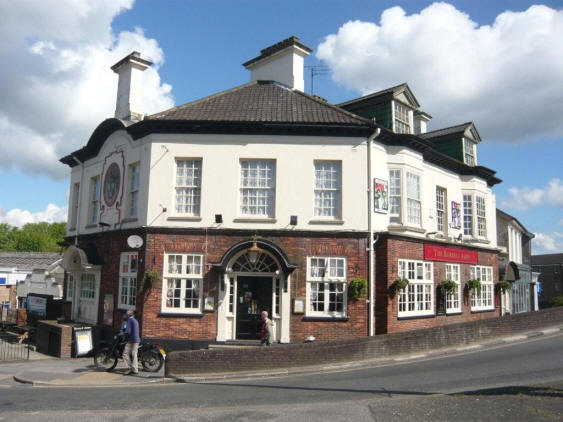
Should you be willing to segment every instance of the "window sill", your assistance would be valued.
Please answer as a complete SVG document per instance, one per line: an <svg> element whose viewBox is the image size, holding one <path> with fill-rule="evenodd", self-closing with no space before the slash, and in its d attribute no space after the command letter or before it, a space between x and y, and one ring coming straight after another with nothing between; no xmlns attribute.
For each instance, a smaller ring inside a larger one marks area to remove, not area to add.
<svg viewBox="0 0 563 422"><path fill-rule="evenodd" d="M409 231L411 232L422 233L422 234L426 232L426 230L420 227L413 226L409 226L397 224L391 224L387 226L389 231L401 232L405 232Z"/></svg>
<svg viewBox="0 0 563 422"><path fill-rule="evenodd" d="M120 222L125 223L137 222L138 220L138 218L136 217L127 217L129 218L125 218Z"/></svg>
<svg viewBox="0 0 563 422"><path fill-rule="evenodd" d="M201 312L193 313L180 313L162 311L162 312L158 313L156 317L172 318L177 317L183 317L183 318L187 317L191 317L200 318L204 316L205 315Z"/></svg>
<svg viewBox="0 0 563 422"><path fill-rule="evenodd" d="M489 243L492 243L488 240L484 238L474 238L474 237L467 239L463 239L465 242L470 243L491 244Z"/></svg>
<svg viewBox="0 0 563 422"><path fill-rule="evenodd" d="M493 308L473 310L472 308L471 313L473 314L477 313L481 313L494 312L496 310L493 306Z"/></svg>
<svg viewBox="0 0 563 422"><path fill-rule="evenodd" d="M96 224L89 224L85 226L85 230L86 229L98 228L98 223L94 223Z"/></svg>
<svg viewBox="0 0 563 422"><path fill-rule="evenodd" d="M345 322L349 321L349 318L345 316L340 317L326 316L306 316L302 318L302 321L309 322Z"/></svg>
<svg viewBox="0 0 563 422"><path fill-rule="evenodd" d="M119 311L135 310L136 307L135 306L123 305L118 305L116 310Z"/></svg>
<svg viewBox="0 0 563 422"><path fill-rule="evenodd" d="M434 318L436 315L433 313L429 314L412 315L398 316L397 319L400 320L404 320L417 319L430 318Z"/></svg>
<svg viewBox="0 0 563 422"><path fill-rule="evenodd" d="M342 225L345 223L344 220L331 220L316 219L312 220L309 220L308 224L319 225Z"/></svg>
<svg viewBox="0 0 563 422"><path fill-rule="evenodd" d="M256 218L246 217L242 217L240 218L235 218L232 222L239 223L266 223L273 224L277 222L277 219L273 218Z"/></svg>
<svg viewBox="0 0 563 422"><path fill-rule="evenodd" d="M458 310L454 311L446 311L446 316L452 316L461 315L462 313L462 311Z"/></svg>
<svg viewBox="0 0 563 422"><path fill-rule="evenodd" d="M202 221L202 218L199 216L169 216L171 217L167 217L167 221L184 221L197 222Z"/></svg>

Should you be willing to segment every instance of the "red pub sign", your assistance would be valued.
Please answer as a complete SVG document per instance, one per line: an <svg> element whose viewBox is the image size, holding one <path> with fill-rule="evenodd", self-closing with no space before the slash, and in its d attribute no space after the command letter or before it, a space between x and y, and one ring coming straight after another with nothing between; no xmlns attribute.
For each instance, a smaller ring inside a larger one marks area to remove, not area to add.
<svg viewBox="0 0 563 422"><path fill-rule="evenodd" d="M478 264L478 252L470 250L449 248L431 245L424 245L424 259L432 261L441 261L463 263L474 264Z"/></svg>

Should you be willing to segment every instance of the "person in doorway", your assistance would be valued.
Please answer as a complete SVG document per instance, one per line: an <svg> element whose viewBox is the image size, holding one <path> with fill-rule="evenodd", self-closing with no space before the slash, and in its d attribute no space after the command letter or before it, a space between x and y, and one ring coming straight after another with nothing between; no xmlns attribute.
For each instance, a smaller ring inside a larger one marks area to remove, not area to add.
<svg viewBox="0 0 563 422"><path fill-rule="evenodd" d="M138 374L138 361L137 354L140 341L138 321L135 319L133 310L126 311L127 323L125 330L125 339L126 343L124 349L123 358L128 368L125 375L133 374L134 375Z"/></svg>
<svg viewBox="0 0 563 422"><path fill-rule="evenodd" d="M262 324L261 337L260 336L261 342L261 346L271 346L273 339L273 323L268 317L268 311L261 311Z"/></svg>

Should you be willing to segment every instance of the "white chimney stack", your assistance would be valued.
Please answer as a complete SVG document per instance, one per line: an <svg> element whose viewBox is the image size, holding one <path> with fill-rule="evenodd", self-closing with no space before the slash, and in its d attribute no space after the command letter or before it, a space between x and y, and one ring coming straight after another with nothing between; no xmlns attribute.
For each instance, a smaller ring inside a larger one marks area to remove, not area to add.
<svg viewBox="0 0 563 422"><path fill-rule="evenodd" d="M285 84L295 90L304 91L304 58L312 52L312 49L302 44L297 37L293 36L262 50L260 56L253 58L242 65L251 71L251 81L264 80L273 80Z"/></svg>
<svg viewBox="0 0 563 422"><path fill-rule="evenodd" d="M152 62L141 58L139 52L134 51L116 63L110 68L119 76L116 105L115 117L122 120L131 121L138 121L143 118L142 107L142 72L152 65Z"/></svg>
<svg viewBox="0 0 563 422"><path fill-rule="evenodd" d="M427 132L427 123L433 118L429 114L423 111L417 110L414 113L414 134L419 135L419 134L423 134Z"/></svg>

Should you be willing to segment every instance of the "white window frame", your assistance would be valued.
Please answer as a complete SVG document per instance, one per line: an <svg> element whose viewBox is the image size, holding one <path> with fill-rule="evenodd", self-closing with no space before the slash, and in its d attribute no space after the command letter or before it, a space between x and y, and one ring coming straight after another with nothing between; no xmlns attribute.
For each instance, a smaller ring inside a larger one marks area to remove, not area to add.
<svg viewBox="0 0 563 422"><path fill-rule="evenodd" d="M314 218L338 220L341 218L342 190L342 161L334 161L314 160L314 167L315 172L314 181Z"/></svg>
<svg viewBox="0 0 563 422"><path fill-rule="evenodd" d="M98 174L90 179L90 191L89 216L88 220L89 224L97 224L98 222L100 207L101 178Z"/></svg>
<svg viewBox="0 0 563 422"><path fill-rule="evenodd" d="M76 284L74 277L72 273L68 273L67 283L66 288L66 302L71 302L73 301L74 291Z"/></svg>
<svg viewBox="0 0 563 422"><path fill-rule="evenodd" d="M345 257L329 256L308 256L307 261L306 305L306 316L314 317L341 318L345 318L347 314L347 261ZM336 306L341 303L342 310L329 310L332 305ZM322 304L322 309L313 309L315 303ZM313 293L320 292L316 297L321 299L317 301L313 300Z"/></svg>
<svg viewBox="0 0 563 422"><path fill-rule="evenodd" d="M422 227L422 212L421 189L421 176L414 172L406 170L406 200L407 206L406 219L409 226ZM410 183L416 181L415 187Z"/></svg>
<svg viewBox="0 0 563 422"><path fill-rule="evenodd" d="M394 132L398 134L408 134L412 133L411 126L411 120L410 116L412 111L406 106L398 101L394 100L393 114L394 128Z"/></svg>
<svg viewBox="0 0 563 422"><path fill-rule="evenodd" d="M433 263L427 261L398 259L398 274L399 278L407 278L409 281L409 285L399 292L398 297L398 317L412 317L434 315L434 282Z"/></svg>
<svg viewBox="0 0 563 422"><path fill-rule="evenodd" d="M201 213L201 197L202 175L203 166L201 158L175 158L174 210L175 214L180 216L199 217Z"/></svg>
<svg viewBox="0 0 563 422"><path fill-rule="evenodd" d="M489 266L484 266L474 265L470 267L470 279L477 279L481 281L481 292L479 293L474 290L471 291L471 310L473 311L494 310L494 290L493 271L493 267Z"/></svg>
<svg viewBox="0 0 563 422"><path fill-rule="evenodd" d="M487 196L481 193L467 192L463 192L463 224L462 229L464 235L470 236L476 239L488 239L487 224ZM469 223L471 227L467 227Z"/></svg>
<svg viewBox="0 0 563 422"><path fill-rule="evenodd" d="M402 173L401 169L389 169L389 206L390 223L396 223L401 224L402 218L401 219L402 201Z"/></svg>
<svg viewBox="0 0 563 422"><path fill-rule="evenodd" d="M133 217L138 217L139 196L140 176L140 162L129 164L128 169L128 186L129 190L128 195L128 217L135 218Z"/></svg>
<svg viewBox="0 0 563 422"><path fill-rule="evenodd" d="M461 303L460 264L454 264L446 263L446 279L454 281L458 285L455 291L446 294L446 313L457 313L461 312Z"/></svg>
<svg viewBox="0 0 563 422"><path fill-rule="evenodd" d="M447 202L447 189L443 187L436 185L436 230L440 233L447 235L448 231L448 215Z"/></svg>
<svg viewBox="0 0 563 422"><path fill-rule="evenodd" d="M136 305L136 301L138 281L138 252L124 252L120 254L119 280L118 303L118 309L135 309Z"/></svg>
<svg viewBox="0 0 563 422"><path fill-rule="evenodd" d="M240 159L239 207L239 215L246 218L266 218L271 219L275 217L276 190L276 160L272 159Z"/></svg>
<svg viewBox="0 0 563 422"><path fill-rule="evenodd" d="M470 166L475 166L477 163L475 149L475 143L468 139L464 137L463 140L463 145L464 163Z"/></svg>
<svg viewBox="0 0 563 422"><path fill-rule="evenodd" d="M162 302L161 307L162 313L181 314L202 314L203 298L203 277L204 259L202 254L169 252L164 254L162 293ZM169 296L170 290L176 290L176 287L170 289L169 282L179 281L179 296ZM188 289L196 294L190 298L186 298L186 292L189 286L195 283L198 285L195 289ZM197 301L197 306L185 307L186 301ZM179 306L170 305L177 299Z"/></svg>
<svg viewBox="0 0 563 422"><path fill-rule="evenodd" d="M78 215L80 188L80 183L74 183L73 186L71 204L71 208L70 223L69 230L75 230L77 225Z"/></svg>

